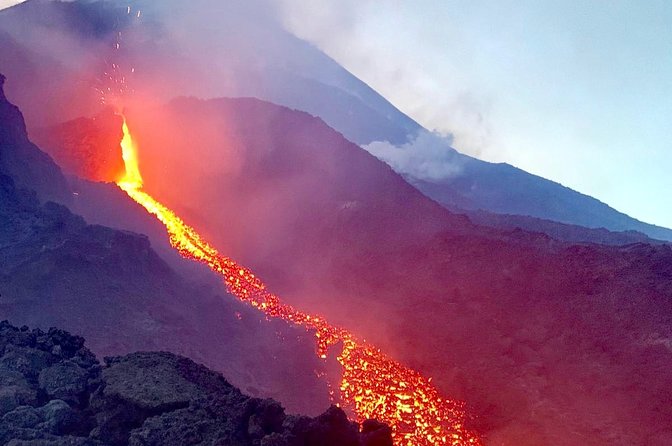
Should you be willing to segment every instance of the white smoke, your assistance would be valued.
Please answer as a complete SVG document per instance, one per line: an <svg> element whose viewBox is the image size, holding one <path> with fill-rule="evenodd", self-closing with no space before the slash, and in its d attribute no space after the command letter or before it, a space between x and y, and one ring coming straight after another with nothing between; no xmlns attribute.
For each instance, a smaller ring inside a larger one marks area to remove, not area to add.
<svg viewBox="0 0 672 446"><path fill-rule="evenodd" d="M24 2L26 0L0 0L0 10L13 6L20 3Z"/></svg>
<svg viewBox="0 0 672 446"><path fill-rule="evenodd" d="M377 158L386 163L399 174L421 180L434 181L440 181L458 176L462 173L465 157L452 148L453 135L444 136L437 133L422 130L415 139L401 146L395 146L385 141L376 141L362 147Z"/></svg>

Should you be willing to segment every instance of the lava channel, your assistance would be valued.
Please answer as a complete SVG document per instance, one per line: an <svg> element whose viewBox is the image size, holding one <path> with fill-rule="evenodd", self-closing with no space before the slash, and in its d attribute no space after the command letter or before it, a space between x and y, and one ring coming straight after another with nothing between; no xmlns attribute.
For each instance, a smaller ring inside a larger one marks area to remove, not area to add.
<svg viewBox="0 0 672 446"><path fill-rule="evenodd" d="M221 254L172 211L142 190L143 184L137 158L137 150L124 117L121 146L126 173L116 184L157 219L166 227L172 245L183 257L206 264L209 268L222 276L228 292L244 302L264 312L267 316L281 319L314 332L317 343L316 355L326 360L329 348L340 344L342 348L336 359L343 369L340 387L340 405L353 411L359 424L367 419L376 419L390 425L395 445L415 446L436 445L482 445L480 438L465 427L466 413L464 403L441 397L437 389L419 373L394 360L370 344L359 340L347 330L330 325L323 317L310 315L280 301L253 272Z"/></svg>

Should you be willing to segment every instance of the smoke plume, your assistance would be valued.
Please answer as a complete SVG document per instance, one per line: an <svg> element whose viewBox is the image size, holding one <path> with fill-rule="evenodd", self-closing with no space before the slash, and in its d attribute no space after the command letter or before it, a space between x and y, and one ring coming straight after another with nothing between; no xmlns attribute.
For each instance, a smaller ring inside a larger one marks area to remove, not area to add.
<svg viewBox="0 0 672 446"><path fill-rule="evenodd" d="M456 177L462 173L465 158L450 146L453 140L452 135L444 136L437 133L422 130L415 139L408 143L400 146L395 146L387 142L378 141L363 146L364 149L389 165L398 173L416 179L431 181L440 181Z"/></svg>

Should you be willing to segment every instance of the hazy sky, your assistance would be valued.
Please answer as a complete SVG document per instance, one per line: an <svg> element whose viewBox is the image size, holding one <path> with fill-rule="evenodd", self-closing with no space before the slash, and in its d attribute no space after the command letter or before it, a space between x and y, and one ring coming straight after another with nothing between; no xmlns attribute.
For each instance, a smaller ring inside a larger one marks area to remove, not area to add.
<svg viewBox="0 0 672 446"><path fill-rule="evenodd" d="M456 134L455 145L459 150L492 161L505 161L598 198L620 210L645 221L672 227L672 8L672 1L664 0L514 0L416 0L412 1L376 0L323 0L319 2L284 0L288 24L295 33L310 40L426 127Z"/></svg>
<svg viewBox="0 0 672 446"><path fill-rule="evenodd" d="M294 33L311 41L427 128L455 134L455 147L461 151L490 161L505 161L595 197L641 220L672 228L672 141L672 0L318 0L268 0L284 9L286 23ZM0 9L18 1L0 0Z"/></svg>

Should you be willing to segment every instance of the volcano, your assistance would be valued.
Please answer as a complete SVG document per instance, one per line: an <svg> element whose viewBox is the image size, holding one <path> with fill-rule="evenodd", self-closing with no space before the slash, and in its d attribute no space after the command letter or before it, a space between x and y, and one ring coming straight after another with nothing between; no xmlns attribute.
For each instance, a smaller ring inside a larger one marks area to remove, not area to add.
<svg viewBox="0 0 672 446"><path fill-rule="evenodd" d="M340 403L354 421L374 417L389 424L396 444L572 445L663 445L671 440L672 251L668 231L635 221L592 199L508 166L466 159L462 177L431 185L399 173L360 147L381 140L403 147L423 129L323 54L237 3L227 11L228 37L208 43L214 32L205 21L194 41L172 30L195 29L186 2L169 2L179 14L162 15L162 7L143 2L29 2L1 13L0 62L12 72L7 94L26 110L27 125L3 95L2 166L3 178L2 316L35 326L57 325L85 336L96 355L125 354L138 350L170 350L218 370L249 395L276 398L291 409L317 415L330 403ZM37 42L49 35L63 58L45 57ZM17 23L33 24L24 40L18 39ZM561 203L552 211L540 204Z"/></svg>
<svg viewBox="0 0 672 446"><path fill-rule="evenodd" d="M452 214L424 197L383 164L310 115L252 99L195 100L177 99L162 107L128 112L129 126L137 140L145 188L176 211L221 250L254 269L264 282L291 304L355 329L356 333L427 376L445 393L466 401L477 416L475 426L489 438L521 444L575 444L577 438L566 433L577 428L590 416L608 423L602 434L594 435L594 445L615 432L632 442L665 429L666 389L668 352L649 336L664 332L670 318L669 245L637 244L624 246L572 245L538 233L499 230L475 225L463 216ZM634 433L646 425L643 419L661 421L650 433ZM189 160L166 155L182 153L180 147L190 147ZM91 217L101 205L79 203ZM189 128L189 133L165 134L167 128ZM182 179L179 189L164 179L177 177ZM583 406L601 396L603 406ZM639 411L644 405L651 409L646 416ZM598 366L605 374L590 373ZM213 164L212 153L222 158ZM615 404L626 399L632 404Z"/></svg>
<svg viewBox="0 0 672 446"><path fill-rule="evenodd" d="M36 129L100 112L100 97L91 94L91 90L113 88L100 82L111 74L118 80L132 78L137 90L144 90L143 102L159 97L165 102L179 95L203 98L236 97L254 97L316 115L353 142L363 145L379 142L399 148L414 141L426 130L314 46L292 35L268 14L269 7L262 1L230 1L225 5L209 4L207 18L199 17L200 8L185 0L166 0L159 5L152 1L134 0L57 2L30 0L0 13L0 65L15 80L10 92L23 107L29 126ZM612 231L636 231L658 240L672 240L672 231L636 220L595 199L507 164L488 163L451 150L454 154L454 163L464 166L457 175L442 179L428 179L405 175L421 191L454 212L463 213L481 212L516 216L516 222L529 230L543 232L550 221L596 229L605 228ZM570 241L586 241L586 235L570 237ZM487 219L489 225L496 225L501 216ZM134 12L142 11L141 17L127 13L129 5ZM113 90L124 90L128 86L116 84ZM105 65L105 60L114 60L114 66ZM567 233L556 229L555 235ZM69 55L60 59L56 55Z"/></svg>
<svg viewBox="0 0 672 446"><path fill-rule="evenodd" d="M227 294L217 280L208 280L200 271L188 268L168 257L172 267L156 254L146 236L87 223L64 206L45 200L67 191L66 179L56 164L28 140L21 113L2 96L0 135L1 200L0 217L2 224L1 238L0 315L17 323L47 328L57 326L87 336L90 349L101 357L141 350L166 350L186 355L226 374L231 381L253 396L277 397L292 411L316 414L329 405L327 384L314 373L325 371L323 365L315 359L308 338L285 324L269 323L246 307L223 299ZM189 300L194 293L202 297L198 301ZM68 192L70 202L78 197ZM268 367L269 362L277 363L278 367ZM286 379L289 369L294 379ZM252 376L250 370L260 370Z"/></svg>

